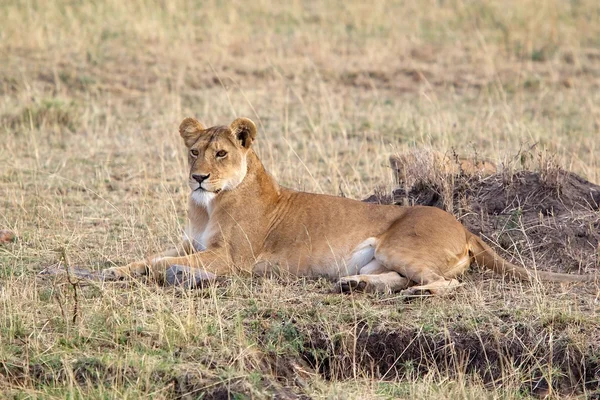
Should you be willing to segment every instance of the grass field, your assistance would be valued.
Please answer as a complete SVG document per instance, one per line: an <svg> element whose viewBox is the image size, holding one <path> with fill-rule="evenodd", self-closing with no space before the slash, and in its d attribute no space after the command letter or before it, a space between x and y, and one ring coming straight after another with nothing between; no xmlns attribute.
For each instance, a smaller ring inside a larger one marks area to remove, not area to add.
<svg viewBox="0 0 600 400"><path fill-rule="evenodd" d="M388 155L420 147L487 158L508 168L540 168L536 155L530 165L513 162L525 149L591 181L600 182L600 3L594 0L502 1L291 1L287 2L107 0L102 2L5 0L0 5L0 228L15 232L18 240L0 246L0 392L7 398L332 398L346 399L405 398L598 398L600 394L600 295L596 286L578 287L505 281L475 268L463 278L468 284L449 297L405 301L397 296L331 294L331 282L320 280L234 277L214 287L189 292L144 282L74 284L37 275L67 254L68 264L96 269L123 264L178 242L186 219L186 154L176 129L185 116L195 116L206 125L228 124L239 115L252 118L260 129L256 149L266 167L283 186L362 199L377 190L387 192L394 188Z"/></svg>

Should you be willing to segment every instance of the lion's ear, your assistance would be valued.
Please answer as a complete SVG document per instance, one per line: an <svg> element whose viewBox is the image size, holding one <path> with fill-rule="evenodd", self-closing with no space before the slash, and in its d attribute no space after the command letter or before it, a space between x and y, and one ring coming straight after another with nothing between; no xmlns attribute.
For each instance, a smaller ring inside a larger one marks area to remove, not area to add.
<svg viewBox="0 0 600 400"><path fill-rule="evenodd" d="M247 118L239 118L230 123L230 128L233 133L236 137L241 143L244 148L249 148L255 139L257 133L257 129L253 121Z"/></svg>
<svg viewBox="0 0 600 400"><path fill-rule="evenodd" d="M181 123L179 127L179 132L185 143L188 148L192 146L196 141L201 133L206 129L200 122L193 118L188 117L184 119Z"/></svg>

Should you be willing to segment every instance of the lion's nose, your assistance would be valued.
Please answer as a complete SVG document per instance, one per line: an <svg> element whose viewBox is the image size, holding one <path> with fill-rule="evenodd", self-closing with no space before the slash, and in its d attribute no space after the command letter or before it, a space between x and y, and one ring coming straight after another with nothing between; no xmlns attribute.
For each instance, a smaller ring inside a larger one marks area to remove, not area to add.
<svg viewBox="0 0 600 400"><path fill-rule="evenodd" d="M192 178L198 182L200 184L204 181L209 178L210 174L203 175L199 174L192 174Z"/></svg>

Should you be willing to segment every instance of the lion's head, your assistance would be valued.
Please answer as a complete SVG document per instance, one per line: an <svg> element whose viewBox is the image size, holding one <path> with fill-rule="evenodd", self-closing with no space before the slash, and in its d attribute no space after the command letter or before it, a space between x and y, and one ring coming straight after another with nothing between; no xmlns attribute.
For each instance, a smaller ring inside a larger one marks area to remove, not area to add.
<svg viewBox="0 0 600 400"><path fill-rule="evenodd" d="M185 118L180 125L179 131L188 149L189 175L189 185L192 191L192 198L199 204L208 206L213 198L220 192L235 189L245 178L247 171L247 154L256 136L256 126L252 121L246 118L239 118L235 120L228 126L218 126L206 128L194 118Z"/></svg>

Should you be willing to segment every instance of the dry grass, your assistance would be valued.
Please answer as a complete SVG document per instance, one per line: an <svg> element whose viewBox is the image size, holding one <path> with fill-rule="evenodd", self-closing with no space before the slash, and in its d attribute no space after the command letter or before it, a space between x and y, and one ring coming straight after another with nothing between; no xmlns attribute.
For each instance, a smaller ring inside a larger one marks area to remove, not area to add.
<svg viewBox="0 0 600 400"><path fill-rule="evenodd" d="M556 163L595 182L600 182L600 4L596 1L369 2L208 2L142 0L91 2L10 1L0 4L0 228L15 230L19 241L0 246L0 391L13 398L159 398L211 396L349 398L510 398L545 394L558 399L570 382L578 396L600 395L599 298L553 285L533 286L508 283L475 271L464 278L470 285L452 297L406 303L393 297L334 295L324 281L235 278L217 287L188 293L147 284L79 286L75 322L73 286L36 277L37 272L58 260L57 249L64 248L73 264L98 269L132 260L178 241L185 218L185 158L176 128L184 116L196 116L207 125L226 124L238 116L252 117L259 125L258 151L268 169L282 184L300 189L364 199L378 186L389 192L393 184L387 156L419 145L488 158L502 164L533 144L553 156ZM478 356L484 361L496 348L499 363L472 364ZM573 376L564 359L585 369L582 377Z"/></svg>

